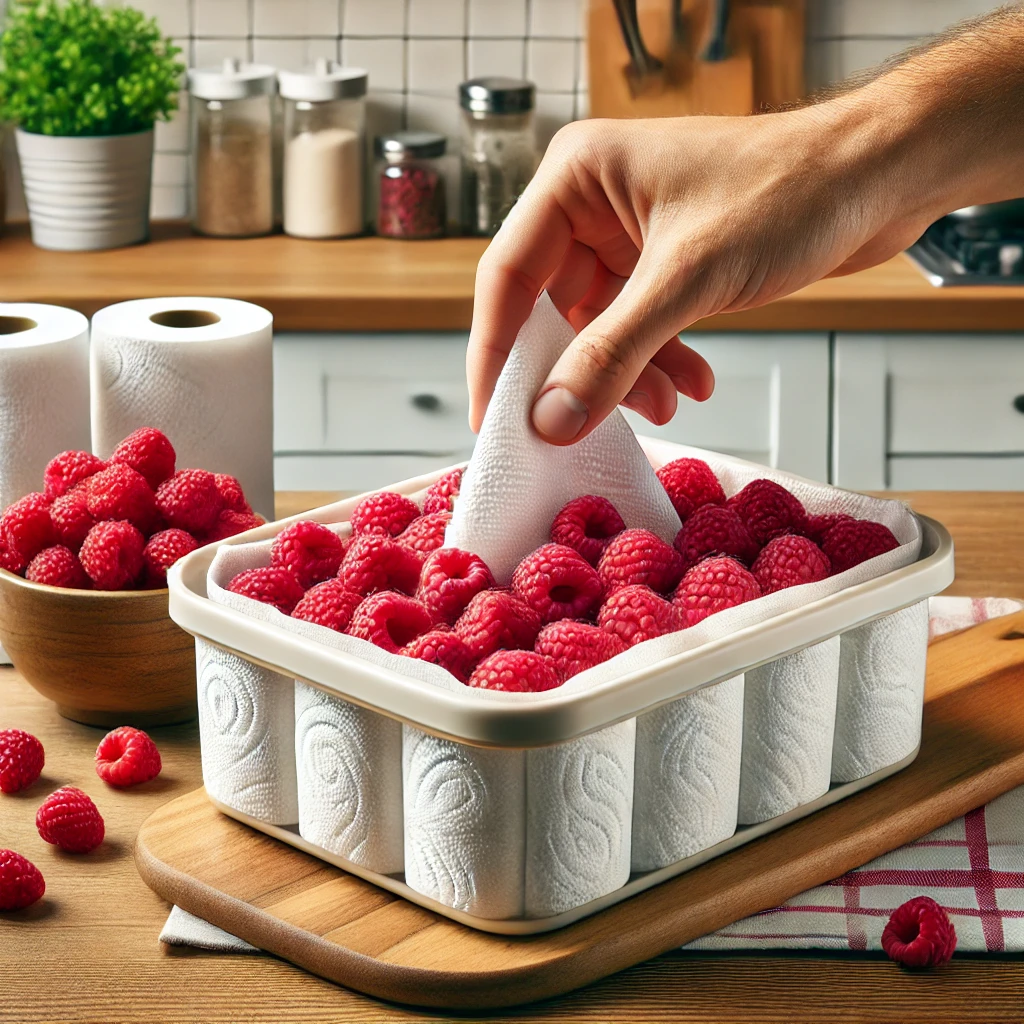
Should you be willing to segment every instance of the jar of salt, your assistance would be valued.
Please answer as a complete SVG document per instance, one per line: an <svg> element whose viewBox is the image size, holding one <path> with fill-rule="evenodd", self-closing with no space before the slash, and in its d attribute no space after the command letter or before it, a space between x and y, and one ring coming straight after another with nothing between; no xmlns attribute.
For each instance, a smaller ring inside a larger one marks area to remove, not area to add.
<svg viewBox="0 0 1024 1024"><path fill-rule="evenodd" d="M346 68L322 59L314 69L300 72L280 71L278 76L284 111L283 230L288 234L308 238L329 238L360 234L364 231L365 115L367 72L359 68Z"/></svg>
<svg viewBox="0 0 1024 1024"><path fill-rule="evenodd" d="M446 149L446 137L437 133L422 131L404 131L376 137L378 197L377 231L381 236L409 239L437 238L444 235L446 224L446 186L440 163Z"/></svg>

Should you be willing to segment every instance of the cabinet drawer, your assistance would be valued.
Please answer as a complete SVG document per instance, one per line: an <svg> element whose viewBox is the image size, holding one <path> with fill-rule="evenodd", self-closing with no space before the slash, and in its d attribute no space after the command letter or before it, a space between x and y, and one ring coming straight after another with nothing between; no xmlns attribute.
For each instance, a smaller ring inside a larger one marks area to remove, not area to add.
<svg viewBox="0 0 1024 1024"><path fill-rule="evenodd" d="M888 487L894 490L938 490L1007 491L1024 490L1024 455L1007 457L991 456L936 457L891 457L888 461Z"/></svg>
<svg viewBox="0 0 1024 1024"><path fill-rule="evenodd" d="M397 481L422 475L469 458L469 451L448 456L400 455L338 455L332 454L275 456L275 490L339 491L353 493L384 488Z"/></svg>

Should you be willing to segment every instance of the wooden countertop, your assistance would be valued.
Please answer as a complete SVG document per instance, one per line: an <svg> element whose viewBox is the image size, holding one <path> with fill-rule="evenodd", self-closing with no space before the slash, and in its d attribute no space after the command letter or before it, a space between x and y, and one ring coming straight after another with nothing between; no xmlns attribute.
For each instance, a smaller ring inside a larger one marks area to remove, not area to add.
<svg viewBox="0 0 1024 1024"><path fill-rule="evenodd" d="M199 239L180 224L157 224L151 244L106 252L54 253L33 247L25 226L16 226L0 239L0 301L36 301L71 306L89 315L106 305L126 299L166 295L213 295L244 299L266 306L274 313L277 330L465 330L470 324L475 266L486 244L482 239L455 238L423 242L400 242L377 238L311 242L280 235L248 240ZM712 317L696 325L696 330L1003 331L1024 331L1024 287L934 288L905 257L899 256L878 267L848 277L822 281L760 309Z"/></svg>
<svg viewBox="0 0 1024 1024"><path fill-rule="evenodd" d="M135 791L111 791L96 777L91 762L101 731L66 721L12 669L0 669L0 727L24 728L41 738L48 756L42 780L21 794L0 797L0 844L23 852L39 866L47 881L46 899L23 913L0 915L0 1022L70 1021L185 1022L435 1021L449 1018L379 1003L327 982L271 957L222 954L164 947L156 941L169 909L138 877L130 851L139 825L156 807L201 785L196 725L151 730L164 756L161 777ZM501 1020L636 1022L663 1020L697 1022L784 1021L788 1024L826 1020L873 1024L880 1020L985 1022L1018 1021L1024 1000L1024 966L1018 958L964 957L933 974L908 974L879 956L819 953L742 956L670 953L556 1000L496 1015ZM1024 556L1019 545L1024 493L996 494L921 493L908 496L916 508L948 524L957 546L957 579L948 592L973 595L1024 595ZM94 797L106 819L107 839L97 851L85 856L67 855L42 843L34 828L35 809L45 794L64 784L77 785ZM278 515L292 514L334 499L332 494L279 494Z"/></svg>

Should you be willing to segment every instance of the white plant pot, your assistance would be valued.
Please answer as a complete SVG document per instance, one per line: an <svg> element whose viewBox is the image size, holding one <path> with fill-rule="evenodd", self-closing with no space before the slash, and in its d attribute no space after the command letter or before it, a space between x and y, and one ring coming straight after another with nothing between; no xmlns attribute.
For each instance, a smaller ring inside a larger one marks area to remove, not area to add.
<svg viewBox="0 0 1024 1024"><path fill-rule="evenodd" d="M153 131L113 136L69 137L34 134L17 129L16 139L34 243L43 248L55 250L88 250L114 248L142 242L148 238L153 146Z"/></svg>

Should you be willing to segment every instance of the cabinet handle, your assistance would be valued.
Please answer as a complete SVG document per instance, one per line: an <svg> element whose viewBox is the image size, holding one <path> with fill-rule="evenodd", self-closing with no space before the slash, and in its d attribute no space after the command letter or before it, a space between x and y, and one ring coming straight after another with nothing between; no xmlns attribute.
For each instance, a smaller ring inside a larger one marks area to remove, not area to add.
<svg viewBox="0 0 1024 1024"><path fill-rule="evenodd" d="M427 412L436 412L440 410L442 406L442 401L437 395L428 393L420 393L412 396L411 401L414 406L418 409Z"/></svg>
<svg viewBox="0 0 1024 1024"><path fill-rule="evenodd" d="M1024 394L1020 394L1014 398L1013 403L1014 408L1020 413L1024 414Z"/></svg>

